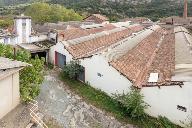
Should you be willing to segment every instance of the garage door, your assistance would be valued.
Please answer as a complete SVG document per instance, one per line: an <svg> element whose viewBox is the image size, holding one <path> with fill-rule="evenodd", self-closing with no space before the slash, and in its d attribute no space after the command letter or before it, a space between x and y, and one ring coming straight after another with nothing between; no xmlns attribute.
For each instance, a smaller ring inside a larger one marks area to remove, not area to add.
<svg viewBox="0 0 192 128"><path fill-rule="evenodd" d="M65 67L63 66L66 65L66 56L57 52L55 52L55 56L56 64L55 62L56 66L57 66L61 68Z"/></svg>

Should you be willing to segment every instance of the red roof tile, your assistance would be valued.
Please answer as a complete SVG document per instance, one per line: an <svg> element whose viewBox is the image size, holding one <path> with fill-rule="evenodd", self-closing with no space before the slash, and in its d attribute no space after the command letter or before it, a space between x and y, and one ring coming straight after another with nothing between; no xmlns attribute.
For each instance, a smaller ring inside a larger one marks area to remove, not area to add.
<svg viewBox="0 0 192 128"><path fill-rule="evenodd" d="M88 29L76 28L72 28L61 31L57 31L59 32L59 40L69 40L77 38L84 36L86 36L90 34L93 34L107 30L110 30L116 28L115 26L111 24L108 24L103 27L97 28Z"/></svg>
<svg viewBox="0 0 192 128"><path fill-rule="evenodd" d="M78 58L81 58L89 56L94 53L98 51L99 50L103 49L121 40L131 35L132 33L137 32L143 29L143 27L141 26L136 26L129 28L122 31L117 32L107 35L100 37L87 41L78 44L72 45L71 44L68 48L67 46L66 48L76 59Z"/></svg>
<svg viewBox="0 0 192 128"><path fill-rule="evenodd" d="M111 65L124 75L130 80L132 81L135 86L139 86L140 86L140 82L139 85L138 85L138 81L141 81L142 75L146 70L145 68L149 66L152 61L152 57L154 57L160 40L162 36L162 35L158 33L162 31L162 29L158 29L142 41L134 48L125 54L125 55L118 59L111 62L110 63Z"/></svg>

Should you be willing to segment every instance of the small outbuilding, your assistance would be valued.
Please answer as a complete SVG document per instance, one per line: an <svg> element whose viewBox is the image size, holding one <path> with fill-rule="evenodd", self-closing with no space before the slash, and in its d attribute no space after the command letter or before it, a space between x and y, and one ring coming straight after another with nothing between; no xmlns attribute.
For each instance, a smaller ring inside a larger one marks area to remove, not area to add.
<svg viewBox="0 0 192 128"><path fill-rule="evenodd" d="M20 103L20 99L19 84L19 71L28 65L29 64L18 61L11 60L6 58L0 57L0 119L3 117L13 109Z"/></svg>

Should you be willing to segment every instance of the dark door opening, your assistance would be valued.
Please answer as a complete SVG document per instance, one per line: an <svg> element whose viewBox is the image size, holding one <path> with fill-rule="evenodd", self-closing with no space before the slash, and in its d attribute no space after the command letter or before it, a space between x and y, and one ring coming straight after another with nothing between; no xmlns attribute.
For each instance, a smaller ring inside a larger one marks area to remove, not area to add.
<svg viewBox="0 0 192 128"><path fill-rule="evenodd" d="M66 64L66 56L57 52L55 52L55 65L61 68L63 68Z"/></svg>
<svg viewBox="0 0 192 128"><path fill-rule="evenodd" d="M82 67L83 70L81 72L78 76L78 80L82 81L80 82L85 82L85 69L86 68Z"/></svg>
<svg viewBox="0 0 192 128"><path fill-rule="evenodd" d="M34 59L37 55L38 57L39 58L44 58L46 63L47 61L47 53L45 52L39 52L35 53L31 53L31 58L33 58Z"/></svg>

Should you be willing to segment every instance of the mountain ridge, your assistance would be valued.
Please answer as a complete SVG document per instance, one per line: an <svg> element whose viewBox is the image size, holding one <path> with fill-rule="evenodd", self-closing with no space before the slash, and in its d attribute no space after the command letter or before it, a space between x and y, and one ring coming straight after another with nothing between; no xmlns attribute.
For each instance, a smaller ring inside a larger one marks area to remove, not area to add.
<svg viewBox="0 0 192 128"><path fill-rule="evenodd" d="M155 21L159 19L159 18L173 16L182 16L183 14L183 1L185 0L0 0L0 4L2 3L5 5L10 5L22 3L27 3L37 1L46 1L47 3L56 4L60 4L70 9L73 9L81 14L86 16L93 13L99 13L103 14L107 16L112 20L116 20L127 17L147 17ZM188 11L189 15L192 15L192 0L188 0L189 6Z"/></svg>

